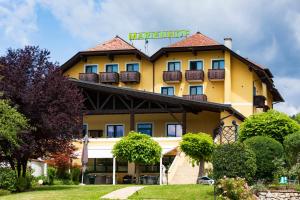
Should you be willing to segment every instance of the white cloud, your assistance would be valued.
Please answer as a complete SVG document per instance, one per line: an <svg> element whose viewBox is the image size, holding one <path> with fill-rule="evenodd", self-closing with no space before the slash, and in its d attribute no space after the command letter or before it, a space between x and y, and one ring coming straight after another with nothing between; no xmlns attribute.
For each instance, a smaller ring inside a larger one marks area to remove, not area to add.
<svg viewBox="0 0 300 200"><path fill-rule="evenodd" d="M264 49L261 55L263 55L263 60L264 58L265 62L269 62L273 60L277 55L278 51L278 45L277 41L275 37L272 38L272 43Z"/></svg>
<svg viewBox="0 0 300 200"><path fill-rule="evenodd" d="M300 107L299 103L300 95L300 88L299 90L300 82L300 78L280 77L279 77L274 80L285 101L284 103L275 104L275 109L279 110L288 114L289 115L293 115L300 112Z"/></svg>
<svg viewBox="0 0 300 200"><path fill-rule="evenodd" d="M12 43L17 43L23 45L28 44L30 39L31 34L37 30L36 20L35 5L35 0L17 1L8 1L0 0L0 27L2 30L4 35L7 39L12 41Z"/></svg>
<svg viewBox="0 0 300 200"><path fill-rule="evenodd" d="M295 11L289 11L286 16L286 23L287 23L289 27L292 32L292 34L294 38L298 44L299 47L300 43L300 13Z"/></svg>

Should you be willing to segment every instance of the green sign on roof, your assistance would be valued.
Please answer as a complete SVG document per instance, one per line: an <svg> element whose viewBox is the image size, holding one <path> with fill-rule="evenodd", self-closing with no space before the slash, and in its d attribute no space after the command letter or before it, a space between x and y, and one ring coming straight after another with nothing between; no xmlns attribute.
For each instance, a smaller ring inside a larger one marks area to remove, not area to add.
<svg viewBox="0 0 300 200"><path fill-rule="evenodd" d="M174 31L167 31L151 32L147 32L133 33L129 33L128 38L129 36L129 40L142 40L155 39L172 38L179 38L188 36L190 33L190 31L188 30L176 30Z"/></svg>

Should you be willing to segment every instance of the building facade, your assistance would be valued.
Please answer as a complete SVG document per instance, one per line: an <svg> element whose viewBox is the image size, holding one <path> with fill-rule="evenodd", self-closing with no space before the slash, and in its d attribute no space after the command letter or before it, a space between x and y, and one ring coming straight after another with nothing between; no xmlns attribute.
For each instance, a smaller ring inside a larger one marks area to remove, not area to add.
<svg viewBox="0 0 300 200"><path fill-rule="evenodd" d="M82 90L85 100L85 107L83 119L84 133L89 135L89 162L88 171L96 175L96 183L122 183L125 175L133 175L135 169L134 164L118 160L114 161L111 152L112 147L122 136L126 136L131 131L135 131L150 135L163 147L162 162L152 166L141 166L142 175L149 176L151 181L163 183L166 175L162 171L162 167L168 167L168 179L170 183L196 183L198 167L192 167L188 159L178 148L182 135L189 132L197 133L202 132L212 135L216 142L222 142L235 139L236 135L226 135L224 131L233 130L247 117L255 113L263 112L273 107L273 103L284 101L273 83L273 76L269 69L263 67L239 55L231 50L231 38L225 38L225 45L219 43L199 32L171 45L160 49L150 57L146 55L118 36L109 41L100 44L88 50L79 52L61 66L63 73ZM80 153L82 144L76 143Z"/></svg>

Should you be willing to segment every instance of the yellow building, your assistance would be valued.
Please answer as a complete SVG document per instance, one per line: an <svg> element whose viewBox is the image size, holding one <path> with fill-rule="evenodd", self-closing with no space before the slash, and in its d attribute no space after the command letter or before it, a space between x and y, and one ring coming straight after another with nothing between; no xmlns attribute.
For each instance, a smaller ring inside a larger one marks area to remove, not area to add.
<svg viewBox="0 0 300 200"><path fill-rule="evenodd" d="M114 162L111 152L112 147L121 137L126 135L132 130L150 135L163 147L163 153L161 162L153 166L142 166L143 178L149 182L165 183L164 174L161 170L163 166L169 166L168 176L170 183L195 183L197 179L197 167L192 167L188 159L177 149L182 135L188 132L204 132L211 135L216 142L227 142L236 139L236 130L239 123L252 114L265 111L273 107L274 103L283 101L282 97L274 86L270 70L262 67L232 51L230 38L225 38L224 46L199 32L171 45L160 49L150 57L146 55L118 36L109 41L100 44L86 51L79 52L67 61L61 68L64 74L81 89L85 98L85 107L83 119L84 133L89 135L89 155L88 172L96 174L96 183L122 183L125 175L134 175L134 164L120 161ZM80 153L83 144L76 143Z"/></svg>

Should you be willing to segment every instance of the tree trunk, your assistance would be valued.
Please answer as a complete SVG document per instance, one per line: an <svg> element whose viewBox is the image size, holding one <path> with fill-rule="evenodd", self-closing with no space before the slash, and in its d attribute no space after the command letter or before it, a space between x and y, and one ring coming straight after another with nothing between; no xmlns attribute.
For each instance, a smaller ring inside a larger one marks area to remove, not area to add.
<svg viewBox="0 0 300 200"><path fill-rule="evenodd" d="M23 159L21 166L22 164L22 176L25 177L26 177L27 165L27 159L25 162Z"/></svg>
<svg viewBox="0 0 300 200"><path fill-rule="evenodd" d="M136 180L136 184L139 184L140 171L140 167L139 164L135 163L135 168Z"/></svg>
<svg viewBox="0 0 300 200"><path fill-rule="evenodd" d="M201 160L200 161L199 168L199 172L198 177L200 177L204 176L204 167L205 163L203 159Z"/></svg>
<svg viewBox="0 0 300 200"><path fill-rule="evenodd" d="M21 175L21 164L19 159L17 162L17 177L20 177Z"/></svg>
<svg viewBox="0 0 300 200"><path fill-rule="evenodd" d="M7 159L10 165L11 169L15 171L16 167L15 169L15 164L14 160L10 157Z"/></svg>

